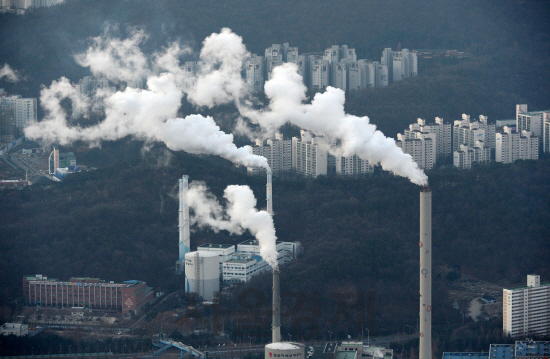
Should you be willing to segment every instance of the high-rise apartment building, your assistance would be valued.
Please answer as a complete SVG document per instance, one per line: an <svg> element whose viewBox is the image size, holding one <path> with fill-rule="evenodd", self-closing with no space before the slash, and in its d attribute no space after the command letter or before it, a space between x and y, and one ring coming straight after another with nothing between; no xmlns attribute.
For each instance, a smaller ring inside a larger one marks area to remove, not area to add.
<svg viewBox="0 0 550 359"><path fill-rule="evenodd" d="M255 91L263 90L264 86L264 58L256 55L252 55L252 57L247 61L245 65L246 79L247 84Z"/></svg>
<svg viewBox="0 0 550 359"><path fill-rule="evenodd" d="M312 66L311 80L312 84L312 89L317 90L323 90L330 85L330 81L331 67L330 63L326 60L315 60Z"/></svg>
<svg viewBox="0 0 550 359"><path fill-rule="evenodd" d="M511 335L512 337L533 335L548 336L550 333L550 283L540 283L540 276L535 274L527 275L527 286L507 289L503 289L503 328L505 335Z"/></svg>
<svg viewBox="0 0 550 359"><path fill-rule="evenodd" d="M388 83L392 83L393 81L393 53L391 48L385 48L383 51L380 64L383 66L386 66L388 74L389 74L388 79Z"/></svg>
<svg viewBox="0 0 550 359"><path fill-rule="evenodd" d="M453 158L453 163L454 167L461 169L466 169L471 168L473 163L485 163L490 162L490 149L484 145L483 141L477 141L473 148L465 145L460 145L460 151L454 151Z"/></svg>
<svg viewBox="0 0 550 359"><path fill-rule="evenodd" d="M432 169L436 161L436 134L432 133L414 132L410 132L411 138L407 138L401 134L397 135L398 139L396 142L397 146L401 148L404 153L410 154L412 158L418 165L422 169Z"/></svg>
<svg viewBox="0 0 550 359"><path fill-rule="evenodd" d="M0 104L0 142L10 142L16 140L16 128L15 113L15 109L14 105L10 104Z"/></svg>
<svg viewBox="0 0 550 359"><path fill-rule="evenodd" d="M306 138L304 130L302 133L302 139L300 140L294 137L292 143L295 148L295 158L293 158L293 165L295 168L297 174L307 177L312 177L314 178L320 175L327 175L328 155L327 146L319 139L314 137L309 139Z"/></svg>
<svg viewBox="0 0 550 359"><path fill-rule="evenodd" d="M476 141L483 141L488 148L495 148L495 124L488 124L488 117L481 115L479 117L479 121L471 121L469 115L463 114L461 120L454 121L453 132L453 152L460 150L460 145L466 145L470 147L474 147Z"/></svg>
<svg viewBox="0 0 550 359"><path fill-rule="evenodd" d="M409 129L404 131L404 137L407 139L411 139L416 138L416 133L434 133L436 141L436 157L443 157L451 154L451 124L446 124L442 118L436 117L434 123L430 124L426 124L426 120L418 118L416 124L409 125Z"/></svg>
<svg viewBox="0 0 550 359"><path fill-rule="evenodd" d="M397 82L409 77L417 76L417 57L416 53L411 52L410 53L408 49L404 49L401 51L392 52L393 56L392 72L391 74L393 82ZM384 53L382 59L385 60Z"/></svg>
<svg viewBox="0 0 550 359"><path fill-rule="evenodd" d="M368 160L364 160L356 155L346 157L340 156L336 156L335 159L336 162L335 165L336 174L344 176L359 175L374 172L374 165L370 164Z"/></svg>
<svg viewBox="0 0 550 359"><path fill-rule="evenodd" d="M292 159L293 143L291 139L285 140L280 133L275 133L275 139L269 139L264 142L256 138L256 146L251 147L251 152L256 155L262 156L266 158L271 169L274 173L279 174L283 172L290 172L292 169ZM252 175L264 173L266 169L254 167L248 167L247 172Z"/></svg>
<svg viewBox="0 0 550 359"><path fill-rule="evenodd" d="M516 128L518 133L524 130L528 131L539 137L543 136L543 127L544 119L550 117L550 110L542 111L534 111L528 112L528 106L525 104L516 105Z"/></svg>
<svg viewBox="0 0 550 359"><path fill-rule="evenodd" d="M0 98L0 105L12 105L14 109L15 117L15 126L18 131L22 131L26 127L33 124L37 121L37 98L23 98L19 95L14 95L12 96Z"/></svg>
<svg viewBox="0 0 550 359"><path fill-rule="evenodd" d="M496 137L495 162L511 163L517 160L538 159L539 145L539 138L530 132L525 130L520 133L511 131L511 129L505 126L502 132L497 133Z"/></svg>
<svg viewBox="0 0 550 359"><path fill-rule="evenodd" d="M543 152L550 152L550 113L546 113L544 114L543 123Z"/></svg>

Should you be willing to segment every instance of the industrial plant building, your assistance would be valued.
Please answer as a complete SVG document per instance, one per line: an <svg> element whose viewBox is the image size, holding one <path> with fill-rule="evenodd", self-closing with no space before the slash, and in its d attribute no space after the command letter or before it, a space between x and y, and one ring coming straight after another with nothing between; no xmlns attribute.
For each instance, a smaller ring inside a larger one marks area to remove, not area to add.
<svg viewBox="0 0 550 359"><path fill-rule="evenodd" d="M515 344L491 344L488 352L443 352L443 359L525 359L538 359L547 358L550 352L550 342L546 341L536 341L527 340L523 341L516 341Z"/></svg>
<svg viewBox="0 0 550 359"><path fill-rule="evenodd" d="M5 336L9 335L22 336L27 336L28 334L29 329L28 325L24 324L16 323L5 323L1 325L0 330L1 335L5 335Z"/></svg>
<svg viewBox="0 0 550 359"><path fill-rule="evenodd" d="M540 276L535 274L527 275L527 286L508 289L503 289L503 330L505 334L513 337L534 335L547 336L550 334L550 283L540 283Z"/></svg>
<svg viewBox="0 0 550 359"><path fill-rule="evenodd" d="M109 282L96 278L80 278L74 277L66 281L37 274L23 277L23 290L25 301L31 305L72 307L79 306L87 306L91 308L115 310L120 310L123 314L139 312L142 307L153 299L153 293L152 288L147 286L145 282L134 280L126 281L121 283Z"/></svg>
<svg viewBox="0 0 550 359"><path fill-rule="evenodd" d="M221 279L225 284L234 283L242 283L247 282L255 275L265 272L270 271L271 267L264 261L260 255L260 247L257 240L247 240L236 245L238 246L227 244L214 244L208 243L197 247L197 252L212 252L218 254ZM287 264L296 258L302 248L300 242L288 242L276 241L276 247L278 254L278 261L279 265Z"/></svg>

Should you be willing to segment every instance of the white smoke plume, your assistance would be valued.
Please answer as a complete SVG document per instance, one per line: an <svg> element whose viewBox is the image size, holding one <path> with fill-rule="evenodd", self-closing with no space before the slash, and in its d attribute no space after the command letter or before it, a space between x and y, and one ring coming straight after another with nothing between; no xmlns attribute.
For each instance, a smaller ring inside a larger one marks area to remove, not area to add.
<svg viewBox="0 0 550 359"><path fill-rule="evenodd" d="M341 143L331 149L336 153L346 156L355 155L372 163L380 163L383 169L408 178L414 183L420 185L427 185L427 177L414 161L410 155L406 154L398 147L393 139L385 137L383 133L377 130L375 125L371 124L368 117L360 117L346 114L344 110L345 96L344 91L329 86L324 93L317 93L310 104L305 104L307 90L303 83L302 78L297 72L296 64L287 63L273 69L272 79L265 83L265 92L270 101L268 108L263 110L254 110L244 106L240 106L240 113L261 126L267 135L271 135L287 122L310 131L316 135L324 136L331 144Z"/></svg>
<svg viewBox="0 0 550 359"><path fill-rule="evenodd" d="M210 107L238 100L247 93L247 86L241 75L245 60L250 56L243 43L241 37L235 34L229 28L223 28L220 34L214 33L204 40L198 65L199 72L195 82L188 92L188 99L193 103L199 106L206 106Z"/></svg>
<svg viewBox="0 0 550 359"><path fill-rule="evenodd" d="M19 81L20 80L18 75L16 71L14 71L7 63L1 68L0 69L0 80L4 78L4 77L9 81L14 83Z"/></svg>
<svg viewBox="0 0 550 359"><path fill-rule="evenodd" d="M77 55L75 57L76 62L83 67L89 67L92 73L96 76L101 75L112 81L128 81L140 79L148 65L148 60L139 47L148 37L143 30L135 29L131 31L131 36L125 40L109 37L110 29L107 27L102 35L92 39L92 44L85 53Z"/></svg>
<svg viewBox="0 0 550 359"><path fill-rule="evenodd" d="M178 57L187 50L175 44L154 56L154 69L157 73L148 77L145 89L127 87L122 91L98 91L87 98L65 78L53 82L49 88L43 88L41 92L41 105L47 114L43 120L26 128L25 135L31 139L42 139L50 143L57 143L64 145L80 140L97 145L100 141L120 139L129 136L142 140L164 142L169 149L177 151L181 150L195 154L209 154L218 155L240 165L255 167L269 168L266 157L253 155L249 146L237 147L233 142L233 135L223 132L211 117L205 117L201 115L190 115L183 118L176 117L186 90L181 72L176 65L179 61ZM93 47L80 57L81 64L89 66L94 74L116 80L135 80L134 73L147 71L145 58L137 46L146 36L138 30L129 40L108 39L104 36L94 39ZM70 99L74 110L84 114L89 110L91 105L102 108L106 118L96 125L87 127L72 126L60 102L65 99Z"/></svg>
<svg viewBox="0 0 550 359"><path fill-rule="evenodd" d="M194 213L191 218L191 222L201 227L209 227L216 231L226 230L233 234L242 234L246 229L257 239L260 246L260 256L273 268L278 268L276 244L277 239L272 216L266 211L255 209L257 202L252 191L248 186L230 185L224 190L224 198L228 201L225 209L211 193L203 182L192 181L187 196L187 203Z"/></svg>

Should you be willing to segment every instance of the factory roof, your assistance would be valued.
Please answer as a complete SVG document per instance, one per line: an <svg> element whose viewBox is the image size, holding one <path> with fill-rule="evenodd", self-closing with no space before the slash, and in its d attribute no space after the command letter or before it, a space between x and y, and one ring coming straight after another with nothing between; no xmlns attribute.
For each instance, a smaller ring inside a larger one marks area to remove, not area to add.
<svg viewBox="0 0 550 359"><path fill-rule="evenodd" d="M357 351L342 351L337 354L336 359L355 359L357 356Z"/></svg>
<svg viewBox="0 0 550 359"><path fill-rule="evenodd" d="M200 249L207 248L220 248L225 249L230 248L235 246L232 244L217 244L207 243L197 247L197 249L202 248Z"/></svg>
<svg viewBox="0 0 550 359"><path fill-rule="evenodd" d="M298 344L289 342L277 342L275 343L271 343L266 345L267 350L268 349L275 350L297 350L301 348Z"/></svg>
<svg viewBox="0 0 550 359"><path fill-rule="evenodd" d="M259 245L259 244L258 240L247 240L237 244L241 245ZM284 243L281 241L276 241L277 244L282 243Z"/></svg>

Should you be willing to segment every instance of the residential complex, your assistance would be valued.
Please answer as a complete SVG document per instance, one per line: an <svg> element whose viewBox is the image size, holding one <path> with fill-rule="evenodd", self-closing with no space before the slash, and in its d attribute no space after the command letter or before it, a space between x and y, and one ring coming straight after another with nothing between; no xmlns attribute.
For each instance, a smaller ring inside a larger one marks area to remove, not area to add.
<svg viewBox="0 0 550 359"><path fill-rule="evenodd" d="M328 151L329 146L323 137L315 137L308 132L302 130L300 139L294 137L291 139L284 139L281 134L276 134L275 139L271 139L264 141L257 139L255 146L251 147L251 153L266 157L269 165L273 172L277 174L293 172L301 176L314 178L320 175L326 175L329 173L345 176L365 174L374 172L374 167L368 161L360 158L356 155L346 157L331 155ZM264 169L252 167L248 167L247 170L249 174L253 175L265 173Z"/></svg>
<svg viewBox="0 0 550 359"><path fill-rule="evenodd" d="M496 139L495 162L511 163L517 160L535 159L533 160L539 159L539 137L528 131L524 130L520 133L514 132L505 125L502 132L496 133Z"/></svg>
<svg viewBox="0 0 550 359"><path fill-rule="evenodd" d="M516 124L517 132L520 132L524 130L531 132L536 136L540 138L543 134L543 124L546 119L547 122L550 115L550 110L542 111L536 111L528 112L528 106L525 104L516 105Z"/></svg>
<svg viewBox="0 0 550 359"><path fill-rule="evenodd" d="M540 283L540 276L535 274L527 275L527 286L508 289L503 289L503 330L505 334L513 337L534 335L547 336L550 334L550 283Z"/></svg>
<svg viewBox="0 0 550 359"><path fill-rule="evenodd" d="M61 4L66 0L0 0L0 11L11 11L15 12L19 14L23 14L25 10L27 10L31 8L48 7Z"/></svg>
<svg viewBox="0 0 550 359"><path fill-rule="evenodd" d="M476 141L476 142L473 148L465 145L460 145L460 150L454 151L453 158L453 163L454 167L461 169L466 169L471 168L473 163L485 163L490 162L491 158L490 149L484 145L483 141Z"/></svg>
<svg viewBox="0 0 550 359"><path fill-rule="evenodd" d="M470 147L474 147L476 141L483 141L486 146L491 149L495 148L495 125L487 123L488 117L481 115L479 117L479 121L471 121L469 115L463 113L462 120L454 121L453 132L453 151L457 151L460 150L460 145L466 145Z"/></svg>
<svg viewBox="0 0 550 359"><path fill-rule="evenodd" d="M98 278L78 278L74 277L66 281L37 274L23 277L23 286L24 300L31 305L58 306L68 307L83 306L100 309L120 310L123 314L139 312L142 307L153 299L152 288L147 286L145 282L133 280L120 283L107 282Z"/></svg>
<svg viewBox="0 0 550 359"><path fill-rule="evenodd" d="M406 138L406 136L401 134L396 135L398 138L396 142L397 146L401 148L404 153L411 155L412 159L417 163L419 168L427 170L428 169L432 169L436 161L436 134L432 133L413 132L411 138Z"/></svg>

